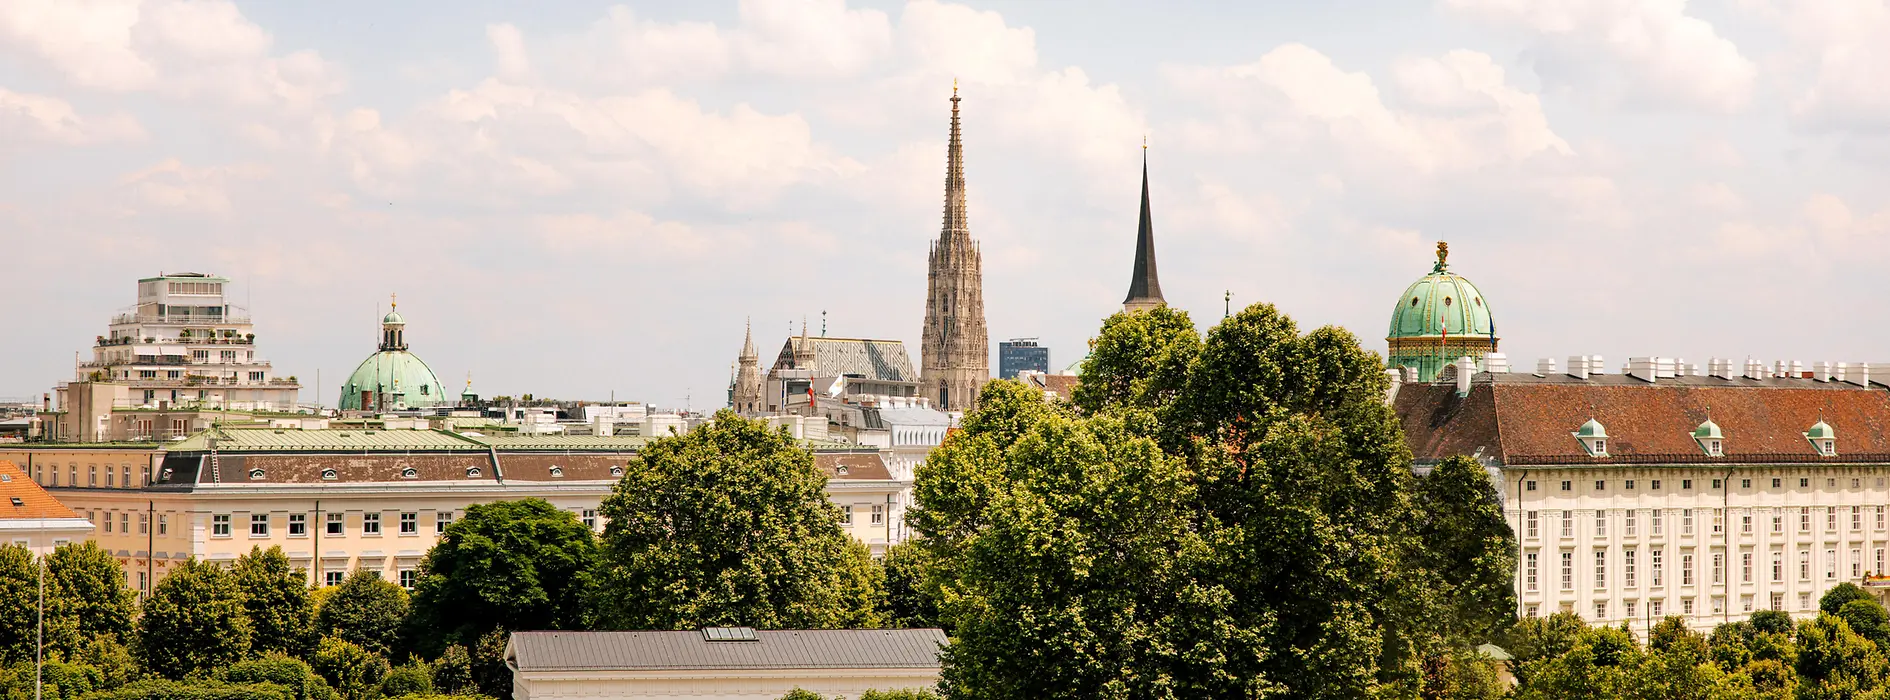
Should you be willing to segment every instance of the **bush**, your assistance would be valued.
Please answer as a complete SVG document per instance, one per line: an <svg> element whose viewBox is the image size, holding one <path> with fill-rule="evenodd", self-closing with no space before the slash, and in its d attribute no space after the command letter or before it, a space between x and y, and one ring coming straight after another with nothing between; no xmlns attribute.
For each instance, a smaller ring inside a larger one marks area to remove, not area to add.
<svg viewBox="0 0 1890 700"><path fill-rule="evenodd" d="M796 687L778 700L827 700L817 693Z"/></svg>
<svg viewBox="0 0 1890 700"><path fill-rule="evenodd" d="M271 683L233 684L211 681L203 681L188 683L165 680L153 680L133 683L117 690L96 692L85 695L83 700L296 700L294 693L280 686Z"/></svg>
<svg viewBox="0 0 1890 700"><path fill-rule="evenodd" d="M419 664L408 664L391 670L380 684L380 694L385 697L393 697L431 694L433 690L431 674L428 668Z"/></svg>
<svg viewBox="0 0 1890 700"><path fill-rule="evenodd" d="M929 690L909 689L902 689L898 690L866 690L857 700L939 700L939 696Z"/></svg>
<svg viewBox="0 0 1890 700"><path fill-rule="evenodd" d="M440 657L431 664L432 687L438 692L452 694L467 693L473 690L472 661L465 647L456 644L447 647Z"/></svg>
<svg viewBox="0 0 1890 700"><path fill-rule="evenodd" d="M298 659L278 653L272 653L261 658L240 662L224 669L220 675L220 680L234 684L271 683L290 690L298 700L332 700L339 696L322 677L316 674L310 665Z"/></svg>
<svg viewBox="0 0 1890 700"><path fill-rule="evenodd" d="M330 637L322 639L312 660L311 667L327 681L330 686L348 700L364 700L372 696L389 670L385 659L349 642Z"/></svg>

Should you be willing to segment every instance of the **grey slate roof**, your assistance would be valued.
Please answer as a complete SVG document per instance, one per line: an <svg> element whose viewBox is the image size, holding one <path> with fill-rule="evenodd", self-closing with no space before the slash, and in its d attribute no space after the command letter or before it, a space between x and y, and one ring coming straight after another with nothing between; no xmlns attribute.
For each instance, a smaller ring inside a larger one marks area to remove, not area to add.
<svg viewBox="0 0 1890 700"><path fill-rule="evenodd" d="M678 669L726 670L780 669L939 668L939 654L949 641L940 629L899 629L895 630L756 630L757 641L707 642L698 630L681 631L513 632L508 647L508 657L523 671L673 670Z"/></svg>
<svg viewBox="0 0 1890 700"><path fill-rule="evenodd" d="M898 341L814 337L809 339L815 347L815 376L855 375L882 381L915 382L917 378L903 343Z"/></svg>

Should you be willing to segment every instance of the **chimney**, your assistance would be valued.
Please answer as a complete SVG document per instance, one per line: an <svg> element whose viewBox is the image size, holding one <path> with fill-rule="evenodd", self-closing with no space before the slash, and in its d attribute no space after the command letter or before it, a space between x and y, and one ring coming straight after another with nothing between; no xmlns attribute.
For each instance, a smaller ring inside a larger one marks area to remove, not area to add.
<svg viewBox="0 0 1890 700"><path fill-rule="evenodd" d="M1744 378L1755 380L1763 379L1766 375L1763 363L1757 360L1752 359L1748 359L1745 364L1744 373Z"/></svg>
<svg viewBox="0 0 1890 700"><path fill-rule="evenodd" d="M1589 373L1592 375L1598 375L1605 374L1605 361L1602 355L1589 356Z"/></svg>
<svg viewBox="0 0 1890 700"><path fill-rule="evenodd" d="M1493 352L1485 355L1484 360L1484 370L1491 373L1506 373L1510 372L1510 366L1504 353Z"/></svg>
<svg viewBox="0 0 1890 700"><path fill-rule="evenodd" d="M1542 376L1548 376L1557 373L1556 359L1549 357L1543 357L1538 360L1535 374Z"/></svg>
<svg viewBox="0 0 1890 700"><path fill-rule="evenodd" d="M1457 396L1464 397L1468 395L1470 391L1472 377L1475 371L1473 359L1467 356L1459 358L1456 363L1456 380Z"/></svg>
<svg viewBox="0 0 1890 700"><path fill-rule="evenodd" d="M1793 378L1805 378L1804 366L1802 362L1794 360L1789 363L1789 373L1784 375ZM1781 367L1785 364L1781 361Z"/></svg>
<svg viewBox="0 0 1890 700"><path fill-rule="evenodd" d="M1657 357L1655 371L1658 378L1673 378L1680 375L1683 370L1681 370L1682 360L1675 358L1661 357Z"/></svg>
<svg viewBox="0 0 1890 700"><path fill-rule="evenodd" d="M1834 381L1843 382L1848 381L1848 373L1849 367L1848 363L1842 362L1836 362L1833 367L1833 373Z"/></svg>
<svg viewBox="0 0 1890 700"><path fill-rule="evenodd" d="M1627 374L1635 378L1651 383L1657 382L1657 358L1651 357L1630 357L1627 364Z"/></svg>
<svg viewBox="0 0 1890 700"><path fill-rule="evenodd" d="M1813 378L1818 381L1825 382L1831 381L1833 377L1833 373L1831 363L1820 361L1813 363Z"/></svg>
<svg viewBox="0 0 1890 700"><path fill-rule="evenodd" d="M1845 376L1845 381L1868 389L1870 382L1870 367L1869 363L1859 363L1850 369L1850 372Z"/></svg>
<svg viewBox="0 0 1890 700"><path fill-rule="evenodd" d="M1568 367L1567 374L1578 379L1587 379L1589 375L1588 366L1588 362L1586 356L1577 355L1568 357Z"/></svg>
<svg viewBox="0 0 1890 700"><path fill-rule="evenodd" d="M1386 374L1388 382L1386 391L1385 402L1388 406L1394 404L1400 389L1403 382L1403 373L1402 368L1389 368L1383 371Z"/></svg>

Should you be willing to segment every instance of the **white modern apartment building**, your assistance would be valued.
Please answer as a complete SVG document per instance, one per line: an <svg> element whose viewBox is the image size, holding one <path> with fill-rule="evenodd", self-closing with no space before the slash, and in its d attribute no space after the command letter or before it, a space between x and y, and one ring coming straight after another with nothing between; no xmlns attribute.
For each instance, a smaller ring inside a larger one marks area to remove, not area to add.
<svg viewBox="0 0 1890 700"><path fill-rule="evenodd" d="M1712 360L1706 370L1667 358L1634 358L1622 374L1602 374L1600 358L1577 356L1562 371L1546 359L1532 372L1505 372L1500 356L1480 373L1463 360L1437 383L1407 383L1395 388L1392 401L1420 467L1460 454L1480 460L1500 483L1505 511L1519 544L1515 584L1520 616L1571 611L1594 623L1626 624L1641 634L1664 616L1680 615L1702 630L1768 608L1811 617L1823 592L1843 581L1858 584L1884 597L1890 536L1885 511L1890 499L1890 395L1867 366L1775 364Z"/></svg>
<svg viewBox="0 0 1890 700"><path fill-rule="evenodd" d="M253 325L247 309L231 303L226 296L227 278L201 273L171 273L138 280L136 303L112 316L107 334L96 337L92 359L78 364L74 382L108 383L116 388L110 397L111 407L156 409L185 405L201 405L235 410L294 411L300 387L295 379L277 375L271 364L258 353ZM57 387L59 408L67 409L83 399L69 394L69 383Z"/></svg>

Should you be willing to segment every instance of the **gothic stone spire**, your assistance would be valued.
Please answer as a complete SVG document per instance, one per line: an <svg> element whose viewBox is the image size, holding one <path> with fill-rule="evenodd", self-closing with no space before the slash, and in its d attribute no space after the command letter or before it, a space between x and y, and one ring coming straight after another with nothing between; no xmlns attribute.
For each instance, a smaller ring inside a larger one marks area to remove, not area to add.
<svg viewBox="0 0 1890 700"><path fill-rule="evenodd" d="M738 358L738 367L731 393L731 404L736 412L745 415L753 415L761 412L761 399L763 379L758 367L758 354L752 341L752 324L746 329L743 348Z"/></svg>
<svg viewBox="0 0 1890 700"><path fill-rule="evenodd" d="M1150 206L1147 160L1147 148L1145 143L1141 195L1139 228L1137 237L1131 284L1124 302L1124 310L1128 312L1152 308L1165 304L1158 278Z"/></svg>
<svg viewBox="0 0 1890 700"><path fill-rule="evenodd" d="M981 253L969 231L966 207L966 192L959 115L959 97L954 84L947 162L945 203L940 237L930 246L927 305L921 352L921 394L942 410L966 410L975 405L978 392L990 378L988 340L982 296Z"/></svg>

